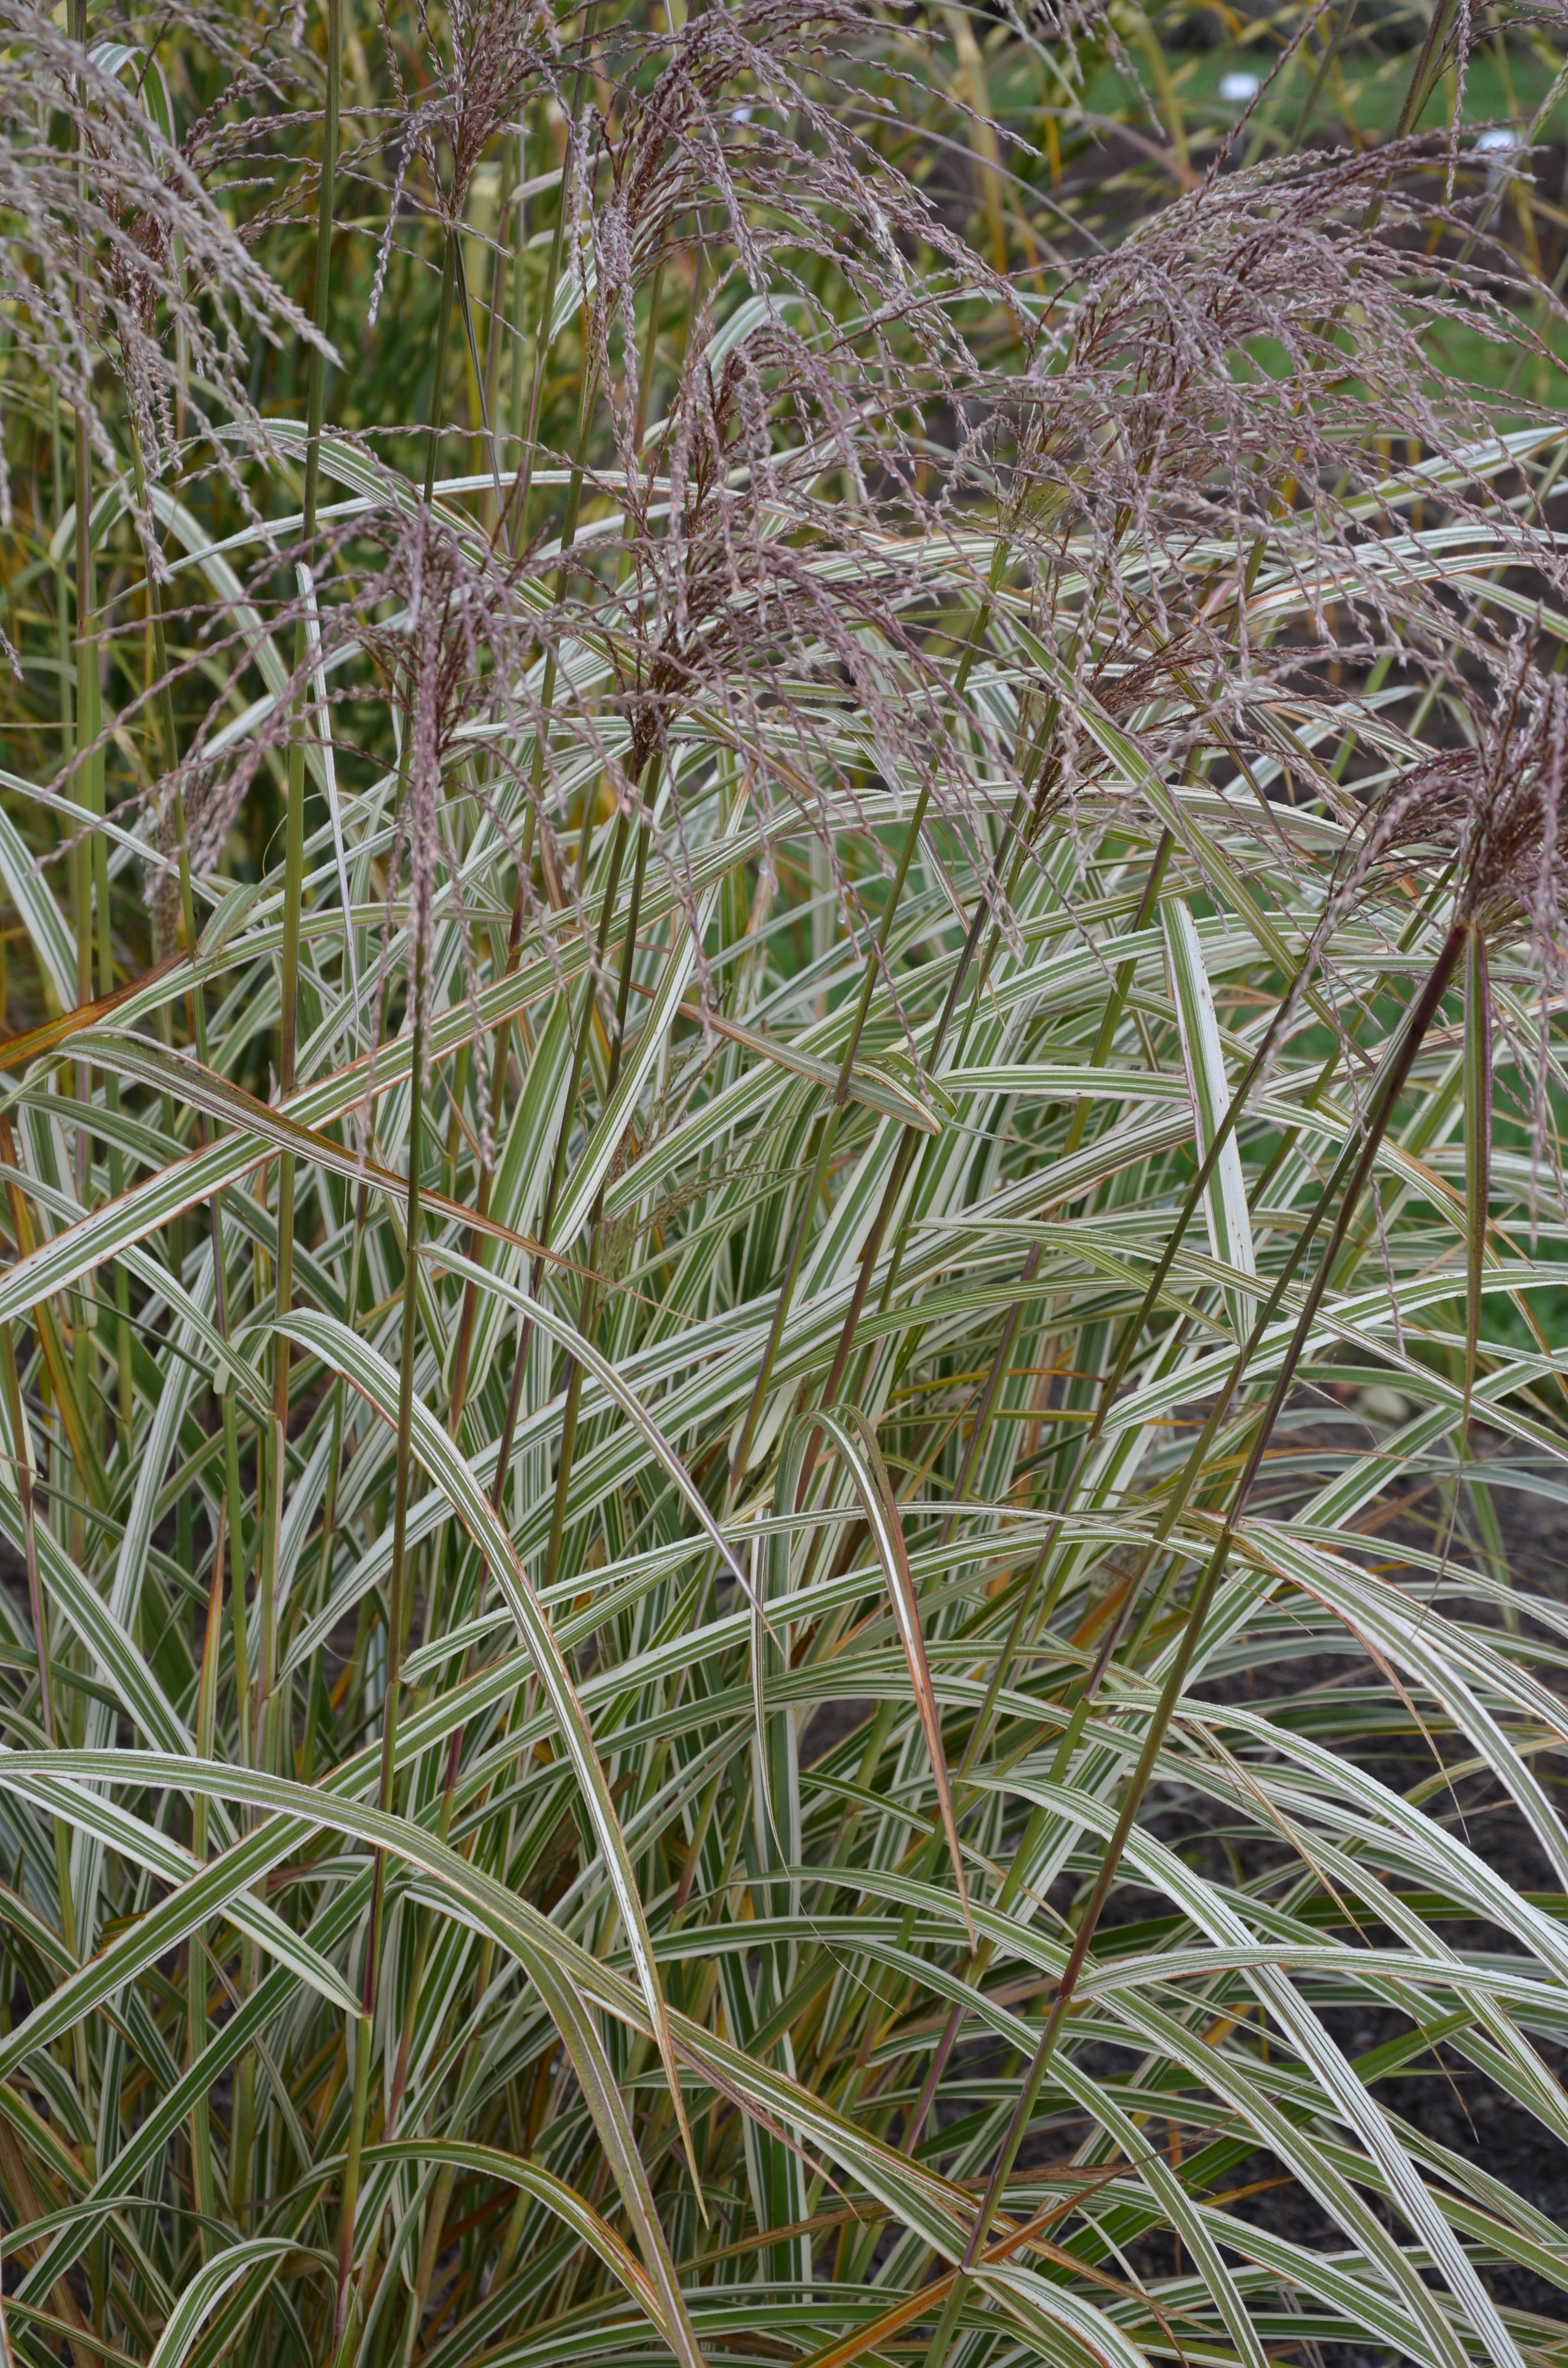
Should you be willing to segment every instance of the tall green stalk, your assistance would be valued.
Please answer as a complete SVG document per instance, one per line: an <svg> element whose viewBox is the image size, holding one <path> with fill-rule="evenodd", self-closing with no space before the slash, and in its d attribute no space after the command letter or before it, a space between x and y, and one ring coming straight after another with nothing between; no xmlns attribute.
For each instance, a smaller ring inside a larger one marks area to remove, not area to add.
<svg viewBox="0 0 1568 2368"><path fill-rule="evenodd" d="M327 44L323 142L317 208L313 317L316 338L309 350L306 445L301 543L308 555L315 539L331 300L331 251L335 227L343 49L343 0L324 0ZM278 1095L285 1101L294 1093L298 1043L300 958L305 829L306 746L302 722L290 740L284 859ZM262 1526L259 1600L260 1653L258 1718L273 1720L276 1680L276 1588L288 1442L290 1358L288 1340L280 1330L274 1338L272 1425L266 1449L267 1506ZM285 1149L278 1159L276 1303L279 1323L292 1305L295 1221L295 1155ZM308 621L302 609L295 627L295 678L303 678L309 656ZM266 1765L280 1745L258 1733L258 1753Z"/></svg>

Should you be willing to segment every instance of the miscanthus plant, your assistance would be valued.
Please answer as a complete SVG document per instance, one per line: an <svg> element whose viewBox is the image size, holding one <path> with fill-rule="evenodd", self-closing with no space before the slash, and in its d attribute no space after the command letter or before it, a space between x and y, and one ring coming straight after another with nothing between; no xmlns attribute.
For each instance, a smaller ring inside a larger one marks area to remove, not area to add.
<svg viewBox="0 0 1568 2368"><path fill-rule="evenodd" d="M1568 746L1555 421L1494 415L1438 367L1456 336L1507 355L1551 306L1488 239L1496 194L1439 142L1188 170L1095 235L987 123L975 21L858 16L826 0L265 7L5 0L0 69L7 640L0 1340L0 2200L9 2355L90 2363L926 2362L1544 2362L1562 2356L1563 2239L1506 2159L1442 2144L1409 2105L1420 2066L1568 2142L1568 1839L1555 1791L1568 1614L1509 1572L1519 1512L1562 1491L1560 1096ZM980 24L1074 91L1110 28L1074 17ZM1406 126L1471 19L1436 15Z"/></svg>

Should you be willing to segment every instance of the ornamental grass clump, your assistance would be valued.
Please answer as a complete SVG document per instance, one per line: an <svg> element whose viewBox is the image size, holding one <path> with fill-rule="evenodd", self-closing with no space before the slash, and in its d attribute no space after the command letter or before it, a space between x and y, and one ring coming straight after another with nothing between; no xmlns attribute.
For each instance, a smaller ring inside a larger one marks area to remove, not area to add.
<svg viewBox="0 0 1568 2368"><path fill-rule="evenodd" d="M0 30L5 698L0 939L0 2337L14 2360L159 2368L548 2368L551 2362L1255 2368L1336 2357L1534 2368L1562 2348L1568 1851L1558 1792L1568 1616L1532 1536L1563 1502L1562 416L1488 380L1553 370L1556 298L1457 132L1422 128L1426 94L1494 26L1438 8L1394 137L1340 153L1284 138L1267 107L1200 153L1176 111L1110 156L1084 95L1149 33L1121 7L978 17L759 0L692 6L86 5L49 17L9 0Z"/></svg>

